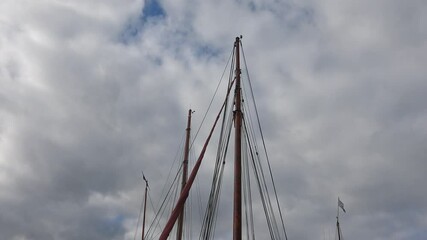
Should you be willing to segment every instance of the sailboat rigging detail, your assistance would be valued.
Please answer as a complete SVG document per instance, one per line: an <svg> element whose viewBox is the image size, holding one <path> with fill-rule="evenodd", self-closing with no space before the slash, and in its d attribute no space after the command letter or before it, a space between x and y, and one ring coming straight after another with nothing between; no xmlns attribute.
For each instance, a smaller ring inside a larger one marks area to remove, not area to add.
<svg viewBox="0 0 427 240"><path fill-rule="evenodd" d="M209 196L204 216L201 225L199 239L215 239L215 227L217 223L219 202L221 193L225 166L227 161L229 146L234 144L234 171L232 223L232 230L233 240L239 240L243 238L249 240L258 238L263 239L287 239L287 237L282 215L264 140L258 113L241 42L241 38L237 37L234 43L233 51L231 55L230 74L228 81L227 91L221 107L196 162L187 180L190 127L192 111L189 109L184 152L184 160L182 164L182 178L180 195L158 239L167 240L176 223L176 239L183 240L184 210L184 206L204 157L207 148L217 124L222 116L222 123L219 135L217 153ZM241 55L247 71L242 73L241 66ZM261 221L258 211L264 211L265 221ZM258 138L262 138L262 148L258 148ZM234 125L234 141L230 141L233 127ZM255 196L252 189L258 189L259 196ZM271 197L276 198L275 204L271 202ZM230 94L234 86L234 93L232 98ZM257 208L251 205L257 201ZM259 229L267 229L264 231L257 232ZM259 132L255 130L255 126L259 128Z"/></svg>

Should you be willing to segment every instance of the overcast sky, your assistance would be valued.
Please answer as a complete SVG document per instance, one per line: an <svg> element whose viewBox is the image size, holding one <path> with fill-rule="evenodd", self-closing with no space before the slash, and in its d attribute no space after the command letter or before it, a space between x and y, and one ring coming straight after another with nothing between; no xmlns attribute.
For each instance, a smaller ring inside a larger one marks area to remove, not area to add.
<svg viewBox="0 0 427 240"><path fill-rule="evenodd" d="M195 109L194 124L199 124L228 59L235 37L241 35L273 167L289 239L294 240L333 239L338 195L348 211L340 216L344 239L369 239L380 240L427 239L427 48L427 2L423 0L279 1L157 0L1 0L0 5L0 238L15 240L77 239L82 240L133 239L143 192L141 169L152 184L153 194L162 187L183 136L188 107ZM200 145L208 130L202 130L198 139ZM208 118L206 125L214 119Z"/></svg>

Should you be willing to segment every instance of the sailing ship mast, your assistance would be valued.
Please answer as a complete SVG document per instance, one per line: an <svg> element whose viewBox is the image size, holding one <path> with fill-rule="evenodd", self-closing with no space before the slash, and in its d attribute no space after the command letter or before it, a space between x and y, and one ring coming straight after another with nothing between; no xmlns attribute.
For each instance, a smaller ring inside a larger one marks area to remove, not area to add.
<svg viewBox="0 0 427 240"><path fill-rule="evenodd" d="M148 188L148 182L145 177L143 173L142 172L143 178L143 179L145 182L145 186L144 203L143 219L142 228L142 240L144 240L145 230L146 211L147 196Z"/></svg>
<svg viewBox="0 0 427 240"><path fill-rule="evenodd" d="M190 109L189 108L188 116L186 132L186 138L184 150L183 170L181 188L181 193L184 189L185 185L187 181L188 171L189 150L191 123L191 114L194 112ZM178 218L177 239L177 240L181 240L182 238L183 232L184 212L184 206Z"/></svg>
<svg viewBox="0 0 427 240"><path fill-rule="evenodd" d="M242 194L242 183L241 176L242 172L241 151L241 134L242 122L241 99L241 89L240 76L241 72L240 65L240 56L239 52L240 42L240 38L236 36L236 40L234 44L235 49L236 65L235 74L236 78L235 93L235 117L235 152L234 187L234 193L233 216L233 240L241 240L242 236Z"/></svg>

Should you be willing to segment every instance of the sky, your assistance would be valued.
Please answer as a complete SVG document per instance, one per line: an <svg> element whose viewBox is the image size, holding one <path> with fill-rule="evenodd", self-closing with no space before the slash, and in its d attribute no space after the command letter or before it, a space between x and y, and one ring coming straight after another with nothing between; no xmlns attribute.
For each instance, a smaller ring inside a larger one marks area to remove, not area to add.
<svg viewBox="0 0 427 240"><path fill-rule="evenodd" d="M183 136L188 108L195 109L194 126L199 126L227 62L235 37L241 35L247 62L256 97L289 239L333 239L338 195L345 205L347 213L340 213L340 222L345 239L401 240L408 239L424 239L427 234L427 70L427 2L422 0L353 0L345 1L323 0L279 1L215 0L75 0L1 0L0 5L0 238L14 240L85 239L134 239L144 187L141 177L141 169L149 180L153 199L158 196ZM209 130L202 130L197 140L201 145ZM206 125L213 123L213 117L207 116Z"/></svg>

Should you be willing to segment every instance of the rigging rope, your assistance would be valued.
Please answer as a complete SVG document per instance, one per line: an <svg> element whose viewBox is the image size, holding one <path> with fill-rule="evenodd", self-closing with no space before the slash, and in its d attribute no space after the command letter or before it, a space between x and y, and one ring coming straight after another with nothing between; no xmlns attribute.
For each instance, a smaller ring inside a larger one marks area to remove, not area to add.
<svg viewBox="0 0 427 240"><path fill-rule="evenodd" d="M247 239L255 239L255 232L253 218L252 196L251 189L251 184L249 170L249 165L247 160L246 161L242 161L243 169L244 167L243 176L243 187L244 197L245 207L246 229ZM248 158L248 151L246 143L245 146L244 144L245 149L243 152L244 159L249 159ZM247 140L243 137L244 141L246 141ZM245 132L242 133L245 134Z"/></svg>
<svg viewBox="0 0 427 240"><path fill-rule="evenodd" d="M242 99L243 129L243 155L242 164L244 168L242 188L243 188L243 200L245 204L246 230L246 239L255 239L255 233L253 212L252 205L251 178L248 166L252 166L255 180L258 189L271 239L282 239L282 234L279 225L275 216L275 209L271 201L266 177L264 172L258 145L256 139L256 134L253 126L250 109L249 105ZM211 190L203 222L202 230L199 237L201 239L210 239L214 238L215 233L214 229L217 221L219 199L221 192L222 178L229 142L233 120L233 108L234 102L232 102L229 111L225 110L223 114L223 121L220 134L217 155L211 187ZM246 67L246 71L249 88L258 127L261 137L270 177L269 185L273 187L276 204L278 209L285 239L287 240L287 236L279 203L276 189L261 127L259 116L254 96L244 53L242 48L244 63ZM233 51L233 56L230 69L229 82L233 79L234 61L234 48ZM242 88L243 94L247 99L245 89L246 88ZM242 80L242 86L244 85Z"/></svg>
<svg viewBox="0 0 427 240"><path fill-rule="evenodd" d="M198 130L197 130L193 140L190 145L190 149L192 148L193 144L195 141L202 126L210 109L213 102L218 91L222 81L228 65L230 61L234 55L234 51L231 51L231 53L227 61L227 63L221 76L220 80L217 85L216 89L213 96L212 97L207 109L202 119L202 121L200 125L199 126Z"/></svg>
<svg viewBox="0 0 427 240"><path fill-rule="evenodd" d="M275 220L272 208L271 207L271 203L268 194L268 190L266 186L265 178L259 161L258 154L253 152L252 149L252 144L248 134L247 135L247 139L249 147L249 151L251 156L252 164L255 175L257 182L260 195L266 217L267 223L269 230L271 238L272 239L277 239L273 236L278 235L274 233L278 231L275 230L275 223L274 225ZM245 120L244 121L244 128L246 133L248 133L247 128L247 124Z"/></svg>
<svg viewBox="0 0 427 240"><path fill-rule="evenodd" d="M164 200L162 202L158 202L155 208L150 193L148 196L152 207L154 212L156 212L155 216L148 229L146 233L145 239L150 239L150 237L154 238L155 230L160 228L160 223L161 217L166 213L166 207L172 203L172 197L171 192L173 187L179 184L177 180L182 169L182 160L179 166L178 170L173 178L173 180L169 187L167 184L170 180L172 175L172 171L177 165L178 160L183 157L182 151L185 138L185 133L181 137L180 143L175 154L173 163L172 163L170 168L166 179L166 183L163 187L160 198ZM158 209L157 211L154 209Z"/></svg>
<svg viewBox="0 0 427 240"><path fill-rule="evenodd" d="M227 123L225 129L223 125L223 127L219 141L216 161L215 165L213 178L211 186L211 191L202 227L202 232L200 236L201 239L208 239L212 237L212 231L214 228L216 220L219 196L220 196L222 183L222 178L224 170L225 162L225 157L228 149L229 141L231 135L232 121L232 114L228 114L228 118Z"/></svg>
<svg viewBox="0 0 427 240"><path fill-rule="evenodd" d="M142 212L143 208L144 199L142 198L140 209L138 218L136 227L135 229L134 240L136 240L137 233L139 228L141 217Z"/></svg>
<svg viewBox="0 0 427 240"><path fill-rule="evenodd" d="M245 56L242 43L240 41L242 48L242 53L248 80L251 94L253 101L254 108L256 113L256 116L260 133L264 150L266 157L267 160L270 177L272 181L273 188L276 200L276 203L278 207L281 222L285 237L286 240L288 239L282 213L280 205L278 199L277 192L275 184L273 177L272 171L268 155L262 130L259 116L255 99L253 92L252 85L250 79L249 72L248 70Z"/></svg>
<svg viewBox="0 0 427 240"><path fill-rule="evenodd" d="M161 218L164 214L166 209L165 205L169 202L167 200L171 201L170 200L170 195L174 186L176 182L179 182L177 180L180 174L178 173L181 171L178 171L172 183L167 192L165 197L161 203L161 204L158 210L152 223L147 231L146 235L149 236L151 236L148 234L154 234L154 228L155 228L159 227ZM181 164L180 170L182 169L182 165ZM155 227L154 225L155 223Z"/></svg>
<svg viewBox="0 0 427 240"><path fill-rule="evenodd" d="M251 178L255 184L254 188L258 188L260 198L266 219L266 227L268 228L271 239L282 239L282 235L287 240L287 235L279 202L276 188L262 130L259 116L251 83L241 40L240 42L247 78L249 90L246 92L242 82L242 88L244 99L250 99L252 102L255 114L252 115L250 105L242 100L242 124L243 128L242 135L242 148L243 182L242 186L243 190L243 200L245 204L246 232L246 240L255 239L254 212L252 207L253 199L252 193ZM216 118L214 124L202 149L197 161L173 211L171 216L166 226L161 234L160 239L166 239L172 230L176 219L180 212L184 212L190 219L192 208L183 209L184 203L188 197L190 189L201 163L214 129L222 114L222 124L220 133L214 170L209 197L205 212L202 221L202 229L199 236L200 239L213 239L215 236L215 227L217 223L219 211L218 209L219 201L221 195L222 183L234 117L233 106L233 101L229 101L230 92L235 80L233 77L234 61L234 47L214 93L214 94L204 115L201 123L190 145L191 152L192 147L212 105L228 66L231 66L226 97ZM156 214L155 219L149 229L152 237L155 230L151 230L154 223L158 226L161 218L165 212L166 198L172 199L172 195L178 194L177 190L172 190L172 185L168 191L165 198ZM256 135L261 136L263 153L261 158ZM272 204L269 190L272 186L276 203ZM200 190L196 199L201 203ZM190 231L186 231L187 239L191 238ZM276 208L278 209L280 224L276 217L277 213ZM263 170L266 168L265 163L268 167L268 174ZM260 132L254 130L255 124ZM177 181L178 173L173 182ZM263 162L265 154L266 163ZM252 172L248 169L252 167ZM246 94L251 96L248 98ZM198 181L196 185L198 188Z"/></svg>
<svg viewBox="0 0 427 240"><path fill-rule="evenodd" d="M159 239L162 240L166 240L170 233L177 218L179 214L182 210L183 205L185 202L188 196L190 189L195 178L199 168L202 161L208 145L212 136L213 132L220 117L222 111L223 111L225 105L225 101L216 118L213 126L210 132L197 161L196 164L193 169L184 188L176 206L163 231ZM230 87L227 92L227 98L229 94L231 89Z"/></svg>
<svg viewBox="0 0 427 240"><path fill-rule="evenodd" d="M214 237L214 230L216 225L218 213L218 205L221 192L222 178L224 170L226 153L228 149L229 141L231 134L233 116L232 111L232 102L230 107L229 95L227 94L225 101L225 105L219 139L217 151L217 156L215 164L214 171L208 203L206 209L201 232L198 239L210 239ZM230 68L229 80L228 85L228 89L231 89L234 82L232 71L234 67L234 58L233 56L232 61ZM234 50L232 55L234 56Z"/></svg>

